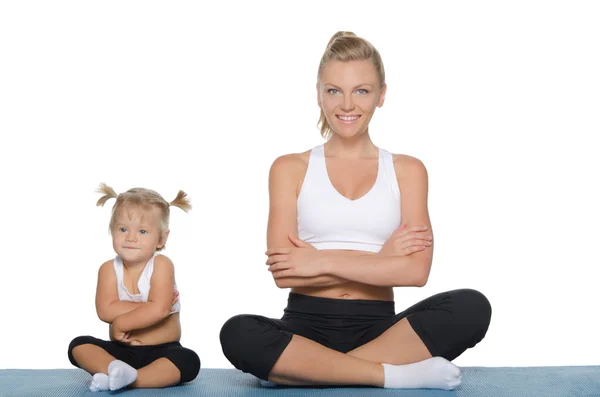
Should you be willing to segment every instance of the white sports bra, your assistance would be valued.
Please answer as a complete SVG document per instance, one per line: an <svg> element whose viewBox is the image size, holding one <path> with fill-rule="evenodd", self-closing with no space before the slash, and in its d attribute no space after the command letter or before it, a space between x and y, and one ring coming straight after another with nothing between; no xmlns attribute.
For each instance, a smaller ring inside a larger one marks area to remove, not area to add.
<svg viewBox="0 0 600 397"><path fill-rule="evenodd" d="M392 153L379 148L378 173L375 183L369 192L357 199L351 200L340 194L331 183L327 171L324 153L324 144L311 149L308 167L297 202L297 215L298 237L318 249L333 249L378 252L389 237L401 224L400 192L395 174Z"/></svg>

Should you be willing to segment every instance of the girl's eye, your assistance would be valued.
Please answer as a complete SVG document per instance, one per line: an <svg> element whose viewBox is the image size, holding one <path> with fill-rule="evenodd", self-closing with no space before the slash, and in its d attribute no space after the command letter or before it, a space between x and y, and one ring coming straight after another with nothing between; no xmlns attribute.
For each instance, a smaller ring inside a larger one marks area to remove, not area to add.
<svg viewBox="0 0 600 397"><path fill-rule="evenodd" d="M122 227L118 230L121 232L125 232L128 230L126 228Z"/></svg>
<svg viewBox="0 0 600 397"><path fill-rule="evenodd" d="M147 231L142 229L141 231L140 229L140 233L143 234L147 234Z"/></svg>

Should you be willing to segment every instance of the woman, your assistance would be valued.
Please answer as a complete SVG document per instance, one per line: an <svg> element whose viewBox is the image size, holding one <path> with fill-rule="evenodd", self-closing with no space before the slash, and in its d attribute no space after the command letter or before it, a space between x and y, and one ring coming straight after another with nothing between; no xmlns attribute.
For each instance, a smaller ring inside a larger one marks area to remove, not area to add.
<svg viewBox="0 0 600 397"><path fill-rule="evenodd" d="M390 388L428 388L453 389L461 383L461 371L451 361L484 338L491 318L491 305L482 294L473 290L456 290L435 295L398 314L394 310L393 287L426 285L432 261L433 237L427 206L428 180L426 168L418 159L405 155L394 155L375 146L370 139L368 126L376 108L383 106L386 90L384 67L378 52L369 42L349 32L338 32L332 37L320 62L317 86L321 133L328 142L304 153L287 155L277 158L271 168L269 181L270 207L267 237L267 266L279 288L292 288L282 320L253 315L238 315L225 322L220 337L224 354L236 368L275 383L289 385L367 385Z"/></svg>

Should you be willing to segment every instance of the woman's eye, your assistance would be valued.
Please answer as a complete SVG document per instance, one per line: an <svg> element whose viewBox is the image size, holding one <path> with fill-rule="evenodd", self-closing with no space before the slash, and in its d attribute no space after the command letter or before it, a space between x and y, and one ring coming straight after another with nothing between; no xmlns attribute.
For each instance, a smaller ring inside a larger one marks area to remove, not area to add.
<svg viewBox="0 0 600 397"><path fill-rule="evenodd" d="M337 94L339 91L336 89L331 88L326 91L330 94L336 95L334 94Z"/></svg>
<svg viewBox="0 0 600 397"><path fill-rule="evenodd" d="M368 94L368 90L364 89L361 89L357 90L357 93L360 95L364 95Z"/></svg>

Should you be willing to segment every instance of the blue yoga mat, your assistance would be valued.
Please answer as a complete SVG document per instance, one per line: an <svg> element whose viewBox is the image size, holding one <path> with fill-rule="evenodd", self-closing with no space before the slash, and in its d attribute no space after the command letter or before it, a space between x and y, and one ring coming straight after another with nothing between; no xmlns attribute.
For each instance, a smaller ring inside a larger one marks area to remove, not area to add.
<svg viewBox="0 0 600 397"><path fill-rule="evenodd" d="M257 397L268 396L289 397L312 396L332 397L337 396L364 397L392 396L405 397L545 397L600 397L600 366L574 366L572 367L516 367L508 368L492 367L463 367L462 385L454 391L430 390L398 390L363 387L308 388L288 387L264 388L253 376L231 369L202 369L197 379L185 385L162 389L128 390L92 393L87 388L92 377L80 369L33 370L0 370L0 397L54 397L119 395L124 397L161 396L171 397L182 396L205 397Z"/></svg>

